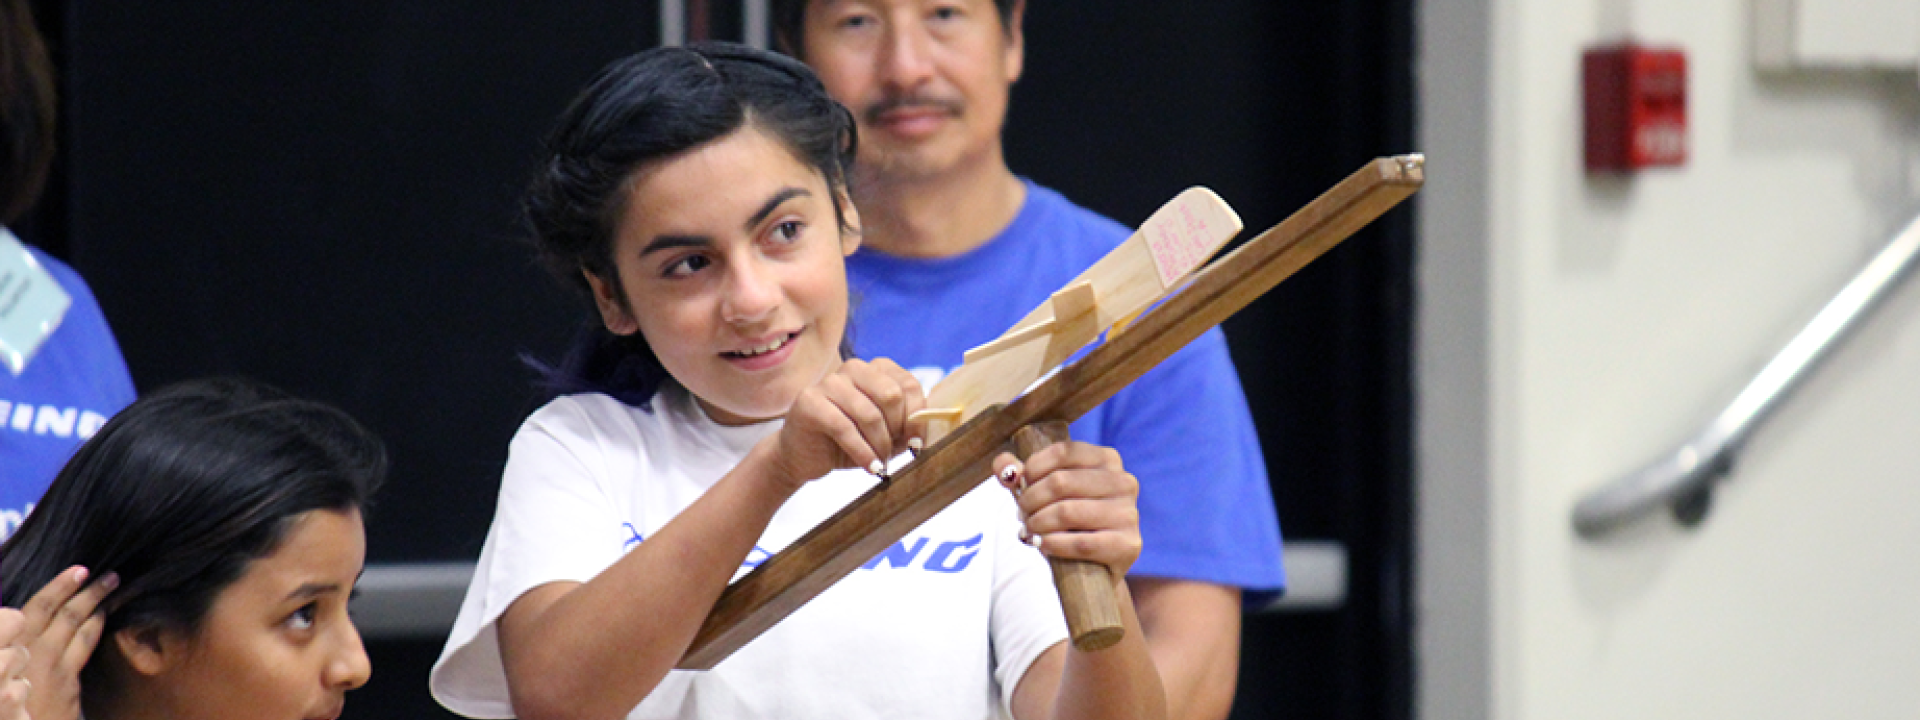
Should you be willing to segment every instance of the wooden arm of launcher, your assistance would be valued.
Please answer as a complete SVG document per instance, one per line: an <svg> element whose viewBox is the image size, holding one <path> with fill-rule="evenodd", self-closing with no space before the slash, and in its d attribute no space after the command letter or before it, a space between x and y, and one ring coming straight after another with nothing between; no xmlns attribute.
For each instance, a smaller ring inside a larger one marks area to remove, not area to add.
<svg viewBox="0 0 1920 720"><path fill-rule="evenodd" d="M708 669L992 475L989 463L1018 429L1035 422L1078 418L1179 349L1415 192L1424 181L1422 157L1410 155L1374 160L1276 226L1195 274L1190 284L1074 364L1066 367L1011 404L985 409L938 442L890 481L876 486L724 591L678 666L684 669Z"/></svg>

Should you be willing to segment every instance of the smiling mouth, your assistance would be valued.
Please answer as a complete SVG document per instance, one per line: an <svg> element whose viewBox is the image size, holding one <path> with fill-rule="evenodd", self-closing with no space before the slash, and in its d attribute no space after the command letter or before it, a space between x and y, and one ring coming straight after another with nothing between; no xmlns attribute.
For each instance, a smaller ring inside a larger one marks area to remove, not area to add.
<svg viewBox="0 0 1920 720"><path fill-rule="evenodd" d="M788 344L798 335L800 331L795 331L778 336L765 345L740 351L729 351L721 353L724 357L735 358L750 358L755 357L779 350Z"/></svg>

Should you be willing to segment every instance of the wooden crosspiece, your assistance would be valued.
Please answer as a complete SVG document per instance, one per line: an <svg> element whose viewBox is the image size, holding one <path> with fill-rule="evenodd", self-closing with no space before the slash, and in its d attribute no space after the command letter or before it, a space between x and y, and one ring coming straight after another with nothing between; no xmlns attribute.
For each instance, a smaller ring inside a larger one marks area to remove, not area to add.
<svg viewBox="0 0 1920 720"><path fill-rule="evenodd" d="M1009 404L982 406L890 480L882 482L724 590L678 666L683 669L709 669L991 476L991 462L1023 428L1037 423L1072 420L1087 412L1204 332L1252 301L1415 192L1425 180L1422 155L1377 158L1274 227L1194 274L1187 285L1074 363L1063 368ZM1081 601L1063 596L1063 607L1072 608Z"/></svg>

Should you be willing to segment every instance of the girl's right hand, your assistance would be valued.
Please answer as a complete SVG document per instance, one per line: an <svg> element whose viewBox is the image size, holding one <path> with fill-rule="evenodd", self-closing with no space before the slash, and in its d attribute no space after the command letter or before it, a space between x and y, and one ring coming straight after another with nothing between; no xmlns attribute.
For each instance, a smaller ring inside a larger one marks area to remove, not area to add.
<svg viewBox="0 0 1920 720"><path fill-rule="evenodd" d="M25 621L22 611L10 608L0 608L0 720L30 720L27 705L30 696L31 684L25 677L26 667L30 658L27 649L21 644Z"/></svg>
<svg viewBox="0 0 1920 720"><path fill-rule="evenodd" d="M911 447L917 450L925 431L923 422L909 422L908 417L925 407L925 391L916 379L892 361L884 358L869 362L857 359L848 360L798 396L786 415L784 425L776 437L776 459L793 488L840 468L861 468L882 475L887 460Z"/></svg>

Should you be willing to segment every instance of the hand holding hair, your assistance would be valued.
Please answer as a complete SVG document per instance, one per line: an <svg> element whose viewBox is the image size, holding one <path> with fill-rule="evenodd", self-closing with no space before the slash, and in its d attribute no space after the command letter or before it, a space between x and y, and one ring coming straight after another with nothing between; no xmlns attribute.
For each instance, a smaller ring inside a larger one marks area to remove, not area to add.
<svg viewBox="0 0 1920 720"><path fill-rule="evenodd" d="M32 683L33 691L28 697L28 711L33 720L79 720L81 711L79 675L102 635L106 615L99 609L106 596L118 587L118 576L110 572L94 580L86 567L76 566L62 572L30 598L23 608L24 626L18 642L30 650L31 661L26 668L24 678Z"/></svg>
<svg viewBox="0 0 1920 720"><path fill-rule="evenodd" d="M0 720L29 720L27 705L31 689L31 682L23 677L30 659L30 651L20 644L25 634L25 618L21 611L10 608L0 608L0 644L5 644L0 649Z"/></svg>

